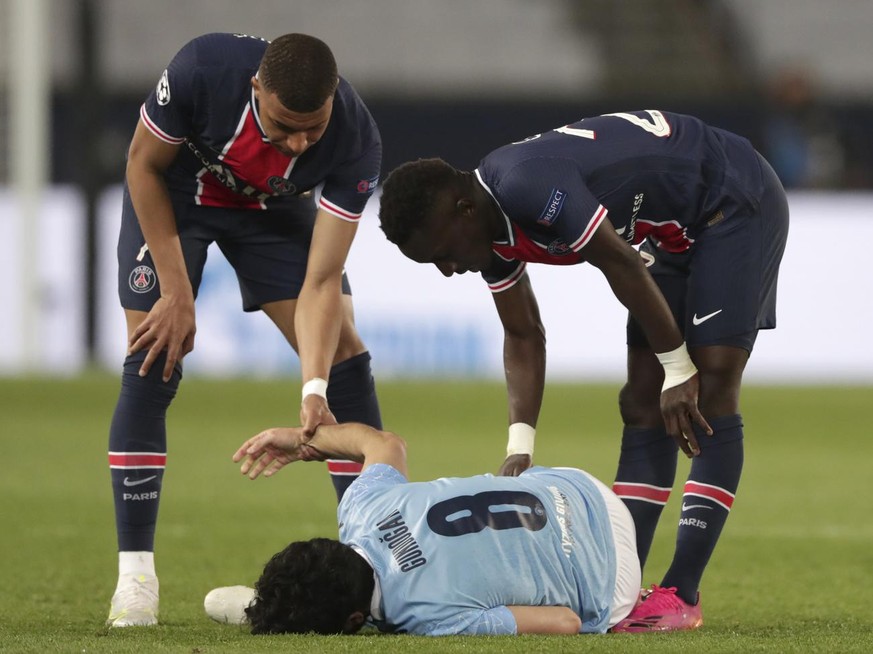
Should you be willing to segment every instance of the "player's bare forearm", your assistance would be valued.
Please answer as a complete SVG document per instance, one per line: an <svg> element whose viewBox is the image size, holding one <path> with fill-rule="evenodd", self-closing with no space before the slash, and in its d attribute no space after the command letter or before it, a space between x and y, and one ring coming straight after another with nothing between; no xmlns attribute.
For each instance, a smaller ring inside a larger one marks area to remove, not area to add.
<svg viewBox="0 0 873 654"><path fill-rule="evenodd" d="M131 354L148 347L148 351L138 374L146 375L161 352L166 351L167 355L162 376L165 381L169 380L176 363L193 349L194 337L196 329L193 292L187 272L173 210L163 175L178 153L178 147L164 143L152 135L140 121L130 148L126 174L131 200L160 283L161 297L145 318L129 335L128 350Z"/></svg>
<svg viewBox="0 0 873 654"><path fill-rule="evenodd" d="M334 282L304 288L299 297L295 317L295 330L297 334L304 394L301 404L300 415L301 424L307 436L313 436L315 428L322 424L333 424L337 421L330 409L325 395L307 394L306 383L321 379L328 381L332 363L336 353L342 321L337 317L342 314L341 277Z"/></svg>
<svg viewBox="0 0 873 654"><path fill-rule="evenodd" d="M150 172L134 168L128 175L128 184L133 205L142 231L161 283L161 291L165 296L183 292L192 293L185 265L173 210L163 178Z"/></svg>
<svg viewBox="0 0 873 654"><path fill-rule="evenodd" d="M504 363L510 423L526 423L532 427L536 426L543 396L545 377L546 351L544 334L534 334L524 337L517 337L507 333L504 337Z"/></svg>
<svg viewBox="0 0 873 654"><path fill-rule="evenodd" d="M344 221L319 208L317 214L308 259L306 277L299 296L295 318L295 327L301 362L301 372L304 383L314 378L327 379L335 356L341 331L342 301L342 276L345 263L357 229L356 223Z"/></svg>
<svg viewBox="0 0 873 654"><path fill-rule="evenodd" d="M510 423L522 422L535 427L542 400L545 375L546 353L545 331L540 317L537 302L526 272L514 287L494 295L493 299L504 329L504 364L508 395Z"/></svg>
<svg viewBox="0 0 873 654"><path fill-rule="evenodd" d="M582 624L580 617L568 607L558 606L509 606L508 608L516 620L517 634L544 634L567 635L578 634Z"/></svg>
<svg viewBox="0 0 873 654"><path fill-rule="evenodd" d="M533 451L533 430L536 426L543 396L546 355L545 331L540 318L537 302L526 272L514 286L502 292L495 294L493 298L504 329L504 366L507 388L510 430L510 441L507 447L507 456L499 470L499 475L516 476L531 466ZM520 431L516 435L513 430Z"/></svg>
<svg viewBox="0 0 873 654"><path fill-rule="evenodd" d="M128 177L131 198L160 283L161 297L149 312L148 316L129 334L128 351L132 354L144 348L150 348L140 370L141 375L147 374L158 355L166 349L167 353L163 379L168 380L177 361L193 348L194 333L196 329L193 292L187 272L172 207L162 178L149 169L132 164L129 168Z"/></svg>
<svg viewBox="0 0 873 654"><path fill-rule="evenodd" d="M342 309L341 298L341 274L320 283L305 282L298 299L295 315L295 331L297 336L301 366L301 373L304 383L314 378L321 378L327 380L335 356L340 334Z"/></svg>
<svg viewBox="0 0 873 654"><path fill-rule="evenodd" d="M406 445L404 440L392 432L378 430L360 423L347 423L339 425L320 425L309 444L331 458L342 458L364 463L364 468L377 463L389 464L407 477L406 452Z"/></svg>
<svg viewBox="0 0 873 654"><path fill-rule="evenodd" d="M320 425L312 439L307 438L301 428L273 428L260 433L245 442L234 454L233 461L242 463L241 472L253 479L262 474L270 476L289 463L300 461L323 460L327 458L339 458L362 462L365 468L376 463L387 463L407 477L405 441L391 432L381 431L359 423L346 423L341 425Z"/></svg>

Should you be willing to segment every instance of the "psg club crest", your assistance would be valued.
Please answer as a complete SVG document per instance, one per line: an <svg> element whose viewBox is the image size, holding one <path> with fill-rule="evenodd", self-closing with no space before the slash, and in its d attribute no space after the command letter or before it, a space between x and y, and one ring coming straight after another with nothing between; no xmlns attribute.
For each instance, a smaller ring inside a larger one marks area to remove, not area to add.
<svg viewBox="0 0 873 654"><path fill-rule="evenodd" d="M133 292L141 294L146 293L154 288L156 283L156 275L154 271L151 267L144 265L139 265L131 273L129 277L129 286Z"/></svg>
<svg viewBox="0 0 873 654"><path fill-rule="evenodd" d="M277 194L290 194L296 191L295 185L285 178L280 176L271 176L267 181L268 185L273 192Z"/></svg>
<svg viewBox="0 0 873 654"><path fill-rule="evenodd" d="M555 256L562 256L571 253L572 251L568 245L563 241L560 238L553 241L548 245L547 250L548 254Z"/></svg>

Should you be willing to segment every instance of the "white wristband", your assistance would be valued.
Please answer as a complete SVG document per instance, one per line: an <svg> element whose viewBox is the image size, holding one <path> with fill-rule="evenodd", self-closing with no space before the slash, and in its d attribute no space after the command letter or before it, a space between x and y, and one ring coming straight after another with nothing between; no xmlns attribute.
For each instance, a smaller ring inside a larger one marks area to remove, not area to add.
<svg viewBox="0 0 873 654"><path fill-rule="evenodd" d="M536 431L535 428L525 423L518 422L511 425L508 430L507 456L518 454L526 454L532 456L534 449L534 443Z"/></svg>
<svg viewBox="0 0 873 654"><path fill-rule="evenodd" d="M314 394L326 399L326 393L328 382L321 378L315 378L311 379L304 384L302 388L302 399L306 399L306 396Z"/></svg>
<svg viewBox="0 0 873 654"><path fill-rule="evenodd" d="M670 388L680 385L689 379L697 373L697 369L690 357L685 343L683 342L679 347L672 351L664 353L656 354L664 369L665 375L662 392Z"/></svg>

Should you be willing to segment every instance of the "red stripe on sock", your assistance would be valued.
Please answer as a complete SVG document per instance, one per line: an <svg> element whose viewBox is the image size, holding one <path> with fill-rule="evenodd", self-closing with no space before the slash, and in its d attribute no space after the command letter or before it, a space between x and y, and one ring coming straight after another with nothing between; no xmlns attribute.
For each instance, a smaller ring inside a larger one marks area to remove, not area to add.
<svg viewBox="0 0 873 654"><path fill-rule="evenodd" d="M360 474L362 468L362 464L350 461L332 460L328 460L327 463L328 470L330 474L341 474L345 475L354 474Z"/></svg>
<svg viewBox="0 0 873 654"><path fill-rule="evenodd" d="M734 494L718 487L691 481L687 481L684 488L684 494L702 497L712 500L730 510L734 500Z"/></svg>
<svg viewBox="0 0 873 654"><path fill-rule="evenodd" d="M122 468L133 467L147 467L164 468L166 464L166 454L136 453L109 453L108 457L110 467L118 467Z"/></svg>
<svg viewBox="0 0 873 654"><path fill-rule="evenodd" d="M622 499L636 499L661 504L666 504L670 496L671 488L666 488L656 487L651 485L622 482L615 482L612 488L613 492Z"/></svg>

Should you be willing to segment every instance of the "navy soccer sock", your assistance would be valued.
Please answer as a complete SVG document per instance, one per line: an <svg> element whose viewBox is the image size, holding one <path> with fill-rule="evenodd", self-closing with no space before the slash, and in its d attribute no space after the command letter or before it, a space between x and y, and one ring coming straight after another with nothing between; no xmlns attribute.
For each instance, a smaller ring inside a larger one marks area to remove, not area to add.
<svg viewBox="0 0 873 654"><path fill-rule="evenodd" d="M625 427L623 431L621 453L613 491L622 499L632 515L636 529L637 549L641 567L645 565L658 521L672 489L676 472L678 447L673 439L667 435L665 428L637 428Z"/></svg>
<svg viewBox="0 0 873 654"><path fill-rule="evenodd" d="M370 365L371 356L367 351L337 364L331 368L327 396L329 407L339 423L354 422L364 423L377 429L382 429L382 422L373 378ZM339 501L348 487L358 476L361 470L361 464L343 460L327 460L328 470Z"/></svg>
<svg viewBox="0 0 873 654"><path fill-rule="evenodd" d="M161 378L166 355L159 356L146 377L140 377L138 372L146 355L145 350L125 358L120 393L110 428L109 443L109 461L114 499L119 551L153 551L155 530L166 458L166 435L165 418L167 410L176 392L181 376L181 366L177 365L169 382L164 383Z"/></svg>
<svg viewBox="0 0 873 654"><path fill-rule="evenodd" d="M679 521L675 554L671 565L664 578L662 586L677 588L677 595L690 604L696 604L698 588L705 568L713 552L731 508L741 475L743 464L743 427L741 415L737 414L707 420L715 432L712 437L696 431L701 454L693 459L689 476L684 488L682 510Z"/></svg>

